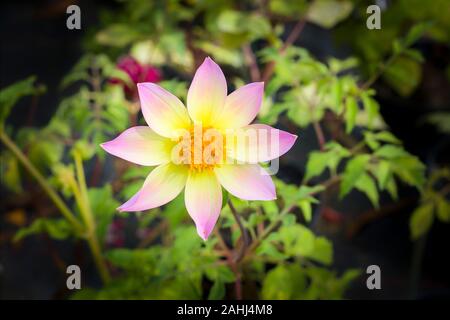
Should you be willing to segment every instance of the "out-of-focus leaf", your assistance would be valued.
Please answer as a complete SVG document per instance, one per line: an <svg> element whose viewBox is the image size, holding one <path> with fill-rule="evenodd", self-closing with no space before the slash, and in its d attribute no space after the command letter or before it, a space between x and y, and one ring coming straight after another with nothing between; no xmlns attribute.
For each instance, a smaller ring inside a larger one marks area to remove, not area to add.
<svg viewBox="0 0 450 320"><path fill-rule="evenodd" d="M208 300L220 300L224 297L226 292L225 289L225 285L222 281L216 280L218 281L215 281L210 291L208 296Z"/></svg>
<svg viewBox="0 0 450 320"><path fill-rule="evenodd" d="M63 240L74 234L70 224L64 219L56 219L42 218L38 218L29 226L21 229L16 233L13 240L18 241L28 236L37 234L44 233L48 234L51 238L59 240Z"/></svg>
<svg viewBox="0 0 450 320"><path fill-rule="evenodd" d="M5 152L0 156L0 173L2 177L1 182L10 190L14 192L18 193L22 191L20 171L18 162L17 158L9 153Z"/></svg>
<svg viewBox="0 0 450 320"><path fill-rule="evenodd" d="M103 239L106 233L107 228L111 222L114 215L117 211L117 207L121 204L114 199L111 186L108 184L100 188L90 188L88 191L88 195L91 207L92 213L94 214L97 226L97 233L99 238Z"/></svg>
<svg viewBox="0 0 450 320"><path fill-rule="evenodd" d="M277 300L300 299L307 285L307 280L301 267L297 265L279 265L268 272L264 279L261 293L262 299Z"/></svg>
<svg viewBox="0 0 450 320"><path fill-rule="evenodd" d="M375 207L378 207L379 197L378 191L375 183L371 176L367 174L362 174L358 179L355 185L356 189L360 191L365 193L371 202Z"/></svg>
<svg viewBox="0 0 450 320"><path fill-rule="evenodd" d="M431 227L433 222L434 215L433 214L433 203L425 203L418 207L412 214L410 221L410 226L411 236L413 239L417 239L421 236L425 234Z"/></svg>
<svg viewBox="0 0 450 320"><path fill-rule="evenodd" d="M32 76L18 82L12 84L7 87L0 90L0 129L3 129L4 123L6 119L9 115L12 108L18 101L20 99L25 96L41 94L45 92L45 86L39 85L41 86L35 86L36 76Z"/></svg>
<svg viewBox="0 0 450 320"><path fill-rule="evenodd" d="M353 158L347 163L344 174L341 184L340 193L341 198L345 196L353 187L361 176L364 174L367 164L370 159L369 155L364 154L362 155L358 155Z"/></svg>
<svg viewBox="0 0 450 320"><path fill-rule="evenodd" d="M351 132L355 125L357 113L358 111L358 105L355 98L353 96L349 96L346 100L345 116L346 132L349 133Z"/></svg>
<svg viewBox="0 0 450 320"><path fill-rule="evenodd" d="M420 82L422 77L422 70L421 65L417 61L410 58L404 57L399 57L390 65L386 69L383 75L383 77L390 86L394 89L402 96L409 96L413 92Z"/></svg>
<svg viewBox="0 0 450 320"><path fill-rule="evenodd" d="M450 222L450 204L444 197L440 196L436 198L436 214L439 220L446 223Z"/></svg>
<svg viewBox="0 0 450 320"><path fill-rule="evenodd" d="M310 7L308 11L307 16L308 21L312 22L322 27L327 28L331 28L341 21L348 17L352 11L353 5L351 1L325 0L314 0Z"/></svg>
<svg viewBox="0 0 450 320"><path fill-rule="evenodd" d="M141 36L139 32L129 26L125 24L113 24L104 29L100 31L96 34L96 39L100 44L105 45L116 47L122 47L127 45L134 41L139 40Z"/></svg>

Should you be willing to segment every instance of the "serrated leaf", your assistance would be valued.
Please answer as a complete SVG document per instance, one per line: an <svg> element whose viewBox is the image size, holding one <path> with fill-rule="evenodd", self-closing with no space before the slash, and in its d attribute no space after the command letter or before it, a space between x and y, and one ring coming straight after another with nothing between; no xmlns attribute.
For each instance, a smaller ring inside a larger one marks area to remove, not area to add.
<svg viewBox="0 0 450 320"><path fill-rule="evenodd" d="M340 198L344 197L353 187L360 177L365 171L366 166L370 159L369 155L364 154L362 155L358 155L356 156L348 162L344 172L344 175L341 183L340 192Z"/></svg>
<svg viewBox="0 0 450 320"><path fill-rule="evenodd" d="M375 183L372 177L364 172L358 179L355 185L356 188L360 191L365 193L371 202L375 207L378 207L379 197L378 191Z"/></svg>

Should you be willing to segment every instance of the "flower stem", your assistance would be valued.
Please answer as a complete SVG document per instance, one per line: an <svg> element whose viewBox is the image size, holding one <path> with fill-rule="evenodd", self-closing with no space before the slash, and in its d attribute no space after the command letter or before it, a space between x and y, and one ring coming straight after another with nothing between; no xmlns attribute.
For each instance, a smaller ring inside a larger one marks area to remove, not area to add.
<svg viewBox="0 0 450 320"><path fill-rule="evenodd" d="M247 231L243 225L239 215L236 209L232 203L231 199L228 199L228 204L233 215L240 229L242 238L242 245L237 253L234 258L230 258L230 265L236 277L235 284L235 295L237 300L243 300L242 285L242 268L240 263L245 256L249 243L249 239Z"/></svg>
<svg viewBox="0 0 450 320"><path fill-rule="evenodd" d="M231 199L228 199L228 204L233 215L240 229L242 237L242 244L239 251L235 257L233 261L237 263L241 261L244 256L246 252L247 247L249 243L249 239L247 231L243 225L238 213L231 201Z"/></svg>
<svg viewBox="0 0 450 320"><path fill-rule="evenodd" d="M48 195L55 205L59 210L64 217L71 223L75 230L81 233L85 231L82 225L66 205L61 198L53 188L46 180L33 164L29 160L18 147L9 137L4 131L0 131L0 139L11 152L16 156L19 161L28 172L33 176Z"/></svg>
<svg viewBox="0 0 450 320"><path fill-rule="evenodd" d="M106 264L101 253L101 247L97 235L95 221L92 211L88 195L86 182L81 155L75 150L73 153L78 184L75 183L74 188L74 193L78 199L78 204L84 220L84 222L88 231L87 238L88 243L96 265L103 283L106 284L110 281L110 275Z"/></svg>

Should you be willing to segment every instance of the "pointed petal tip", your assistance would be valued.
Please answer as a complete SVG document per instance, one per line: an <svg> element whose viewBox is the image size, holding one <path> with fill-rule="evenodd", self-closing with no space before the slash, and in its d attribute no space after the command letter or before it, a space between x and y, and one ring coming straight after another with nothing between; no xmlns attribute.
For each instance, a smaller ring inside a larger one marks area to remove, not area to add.
<svg viewBox="0 0 450 320"><path fill-rule="evenodd" d="M103 150L109 153L111 153L110 151L110 147L114 140L109 141L105 142L104 142L98 145L103 149Z"/></svg>
<svg viewBox="0 0 450 320"><path fill-rule="evenodd" d="M198 228L197 231L198 234L203 241L207 241L210 234L212 230L208 232L208 231L202 228Z"/></svg>

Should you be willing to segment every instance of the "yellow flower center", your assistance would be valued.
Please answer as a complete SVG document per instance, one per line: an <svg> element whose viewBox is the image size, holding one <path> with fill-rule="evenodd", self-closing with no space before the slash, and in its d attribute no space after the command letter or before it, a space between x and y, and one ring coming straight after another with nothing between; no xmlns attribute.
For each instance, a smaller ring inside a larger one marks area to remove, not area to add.
<svg viewBox="0 0 450 320"><path fill-rule="evenodd" d="M219 131L211 127L203 127L199 125L193 125L190 129L185 131L179 136L177 145L174 147L173 158L175 163L180 164L189 165L190 170L202 171L205 170L212 170L214 167L224 163L225 159L225 147L226 141L225 136Z"/></svg>

